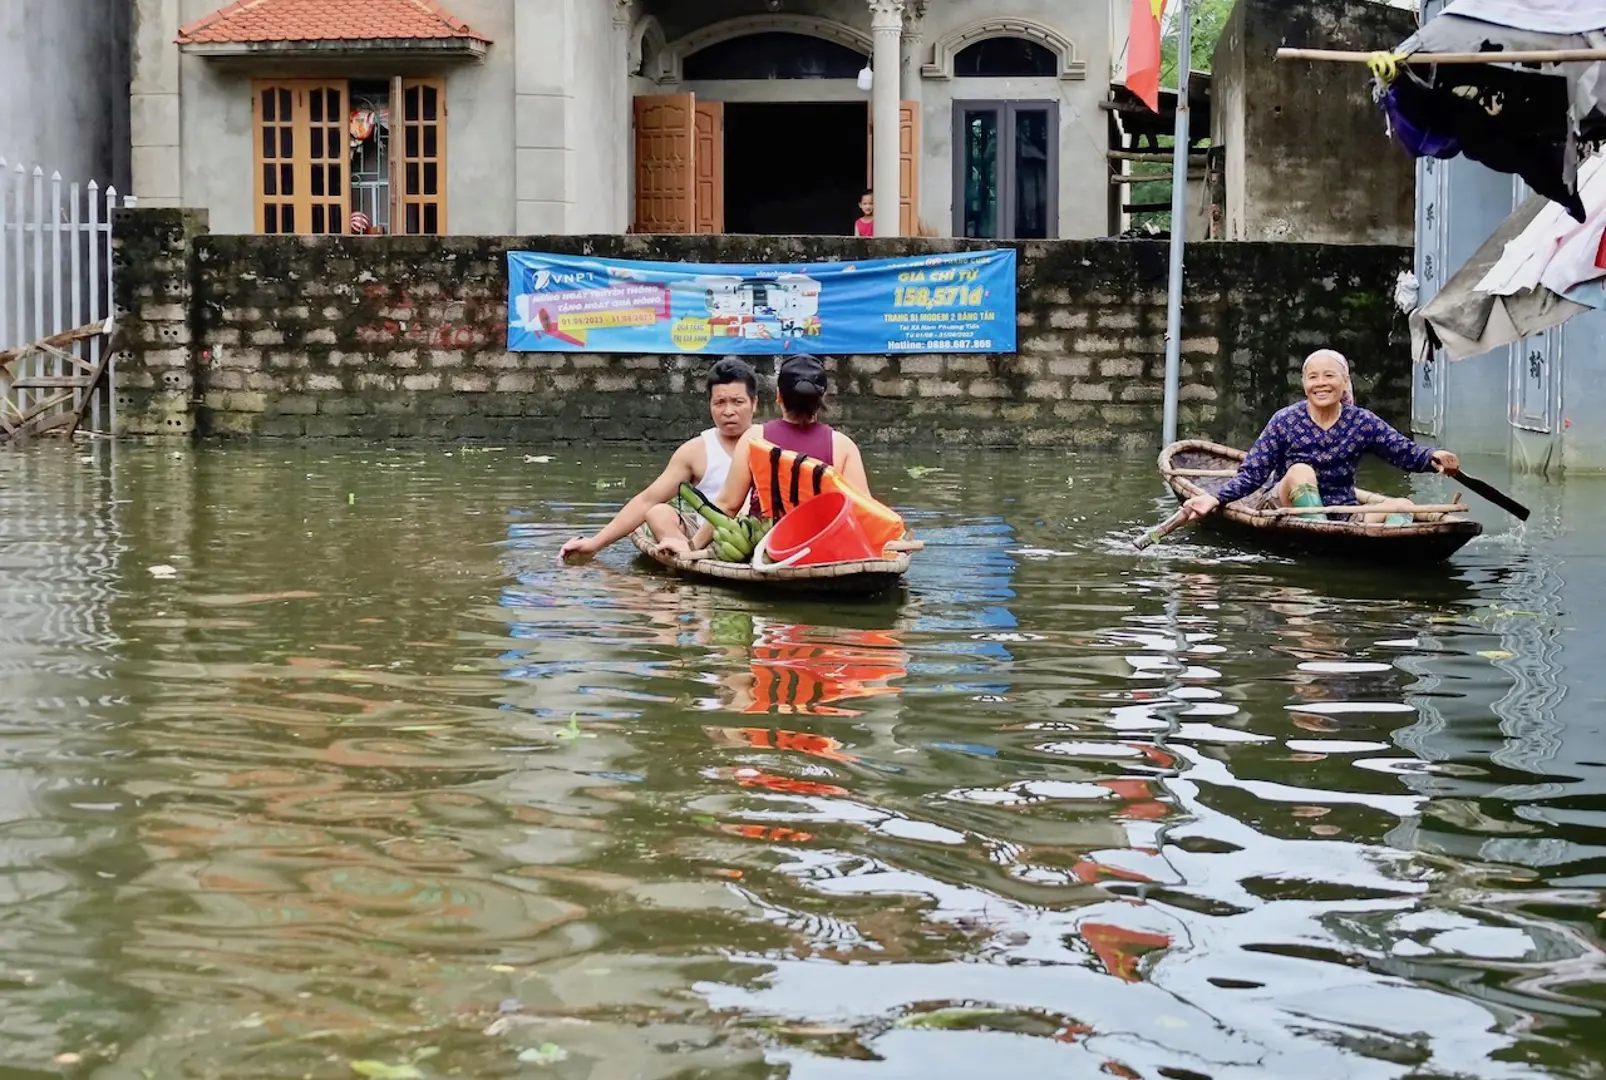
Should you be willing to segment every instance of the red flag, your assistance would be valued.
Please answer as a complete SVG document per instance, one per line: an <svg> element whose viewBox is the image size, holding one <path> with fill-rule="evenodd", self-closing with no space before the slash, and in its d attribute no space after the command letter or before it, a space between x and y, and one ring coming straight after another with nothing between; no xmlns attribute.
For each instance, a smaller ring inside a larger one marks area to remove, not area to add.
<svg viewBox="0 0 1606 1080"><path fill-rule="evenodd" d="M1159 83L1161 64L1161 17L1166 0L1132 0L1132 4L1125 86L1143 101L1151 111L1159 112Z"/></svg>

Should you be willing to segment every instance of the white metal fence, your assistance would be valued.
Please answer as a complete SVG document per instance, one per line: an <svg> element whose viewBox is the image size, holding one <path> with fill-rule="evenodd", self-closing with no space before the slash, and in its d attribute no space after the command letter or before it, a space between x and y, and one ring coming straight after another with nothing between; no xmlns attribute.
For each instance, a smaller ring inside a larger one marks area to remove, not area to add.
<svg viewBox="0 0 1606 1080"><path fill-rule="evenodd" d="M41 166L28 169L0 158L0 350L13 348L107 319L112 310L111 212L119 205L134 206L132 196L120 200L114 186L102 190L96 182L64 184L58 172L47 178ZM0 369L0 409L7 400L22 415L54 394L46 379L61 387L77 372L66 371L63 357L36 354L15 363L9 377ZM116 373L109 364L103 387L95 389L88 416L90 430L104 432L111 429ZM92 366L99 363L103 341L97 336L70 348ZM30 388L12 387L12 382L29 383Z"/></svg>

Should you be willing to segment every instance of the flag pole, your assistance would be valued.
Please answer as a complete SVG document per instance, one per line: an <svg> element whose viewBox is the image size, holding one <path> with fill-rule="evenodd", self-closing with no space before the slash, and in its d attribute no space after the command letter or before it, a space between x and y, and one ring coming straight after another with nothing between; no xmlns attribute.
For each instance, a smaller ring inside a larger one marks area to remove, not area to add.
<svg viewBox="0 0 1606 1080"><path fill-rule="evenodd" d="M1177 440L1183 278L1190 135L1190 115L1188 97L1191 63L1191 25L1188 0L1177 0L1177 17L1179 21L1176 104L1173 155L1172 197L1163 419L1163 445L1169 445Z"/></svg>

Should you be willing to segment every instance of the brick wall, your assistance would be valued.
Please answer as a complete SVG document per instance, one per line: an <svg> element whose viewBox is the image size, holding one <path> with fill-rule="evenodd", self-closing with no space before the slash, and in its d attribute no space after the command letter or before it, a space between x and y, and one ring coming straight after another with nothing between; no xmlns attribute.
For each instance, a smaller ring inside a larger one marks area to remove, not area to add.
<svg viewBox="0 0 1606 1080"><path fill-rule="evenodd" d="M119 367L119 426L127 434L163 435L489 439L521 443L678 441L708 420L699 380L713 357L507 353L505 252L514 249L689 262L773 262L882 256L996 246L955 240L737 237L329 238L210 236L192 211L122 211L117 220L117 297L126 332ZM832 418L867 443L1153 448L1160 424L1164 359L1166 244L1150 242L1021 242L1017 355L833 356ZM1336 346L1355 363L1362 400L1391 419L1403 419L1410 392L1406 326L1388 298L1411 253L1399 248L1263 244L1199 244L1189 248L1179 427L1182 433L1240 438L1298 394L1298 363L1315 346ZM761 374L773 374L773 359L756 358Z"/></svg>

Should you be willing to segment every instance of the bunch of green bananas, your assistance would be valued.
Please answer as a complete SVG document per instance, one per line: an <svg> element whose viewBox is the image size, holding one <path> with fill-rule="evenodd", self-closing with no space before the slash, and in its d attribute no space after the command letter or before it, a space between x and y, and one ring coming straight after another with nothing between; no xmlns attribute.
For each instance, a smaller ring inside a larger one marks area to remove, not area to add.
<svg viewBox="0 0 1606 1080"><path fill-rule="evenodd" d="M690 484L683 483L679 490L680 498L714 527L713 549L722 561L741 563L749 562L759 541L769 530L773 523L767 519L745 515L733 517L724 513Z"/></svg>

